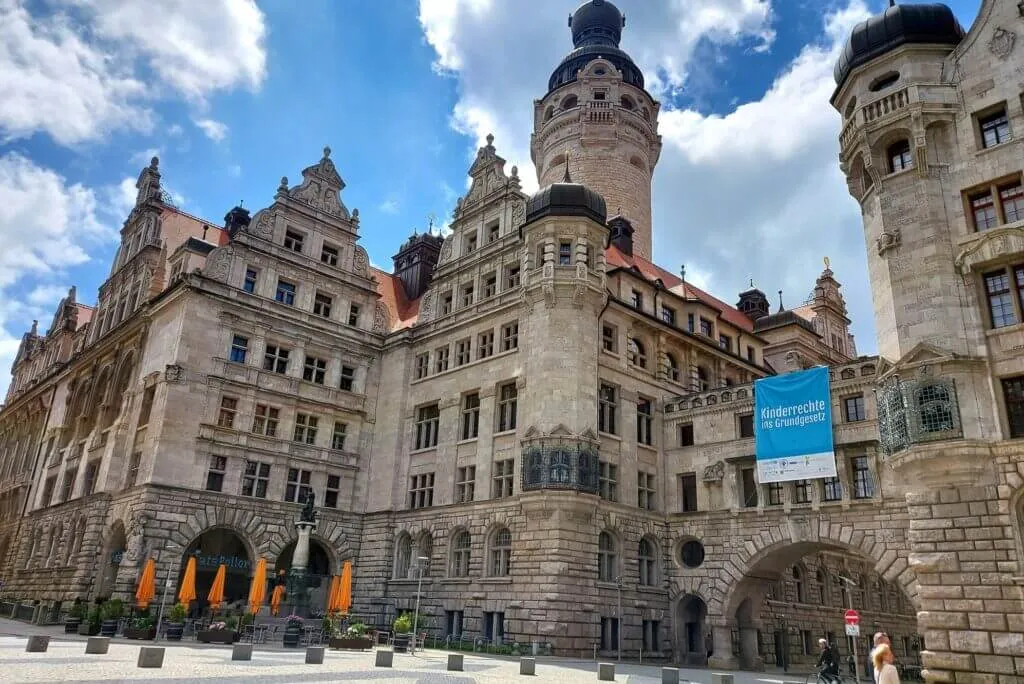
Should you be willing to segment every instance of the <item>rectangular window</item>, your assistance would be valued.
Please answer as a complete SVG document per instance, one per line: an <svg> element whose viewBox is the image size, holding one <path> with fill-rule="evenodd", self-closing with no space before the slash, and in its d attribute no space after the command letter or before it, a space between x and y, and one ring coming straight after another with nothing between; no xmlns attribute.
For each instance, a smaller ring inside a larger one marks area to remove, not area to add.
<svg viewBox="0 0 1024 684"><path fill-rule="evenodd" d="M1006 222L1011 223L1024 220L1024 185L1018 182L1016 185L1000 188L999 191Z"/></svg>
<svg viewBox="0 0 1024 684"><path fill-rule="evenodd" d="M288 502L297 503L304 503L307 499L310 489L311 471L294 468L289 468L284 500Z"/></svg>
<svg viewBox="0 0 1024 684"><path fill-rule="evenodd" d="M815 653L814 646L814 640L812 632L809 630L801 630L801 635L802 655L807 656Z"/></svg>
<svg viewBox="0 0 1024 684"><path fill-rule="evenodd" d="M320 293L316 293L314 301L314 314L325 318L329 318L331 314L333 299L331 296Z"/></svg>
<svg viewBox="0 0 1024 684"><path fill-rule="evenodd" d="M811 493L810 482L807 480L797 480L794 484L794 497L795 503L810 503L811 497Z"/></svg>
<svg viewBox="0 0 1024 684"><path fill-rule="evenodd" d="M784 489L782 483L775 482L766 484L767 492L767 505L782 505L783 501L783 493Z"/></svg>
<svg viewBox="0 0 1024 684"><path fill-rule="evenodd" d="M276 301L293 307L295 301L296 287L294 284L279 278L275 296Z"/></svg>
<svg viewBox="0 0 1024 684"><path fill-rule="evenodd" d="M446 636L455 638L456 640L461 639L463 631L464 615L464 611L460 610L446 610Z"/></svg>
<svg viewBox="0 0 1024 684"><path fill-rule="evenodd" d="M141 452L134 452L131 457L128 465L125 482L125 488L134 486L137 482L140 468L141 456ZM50 478L48 482L50 486L50 492L52 493L54 478ZM44 504L49 502L49 495L44 496Z"/></svg>
<svg viewBox="0 0 1024 684"><path fill-rule="evenodd" d="M617 351L617 330L614 326L606 324L602 326L602 348L606 351L616 353Z"/></svg>
<svg viewBox="0 0 1024 684"><path fill-rule="evenodd" d="M285 248L292 251L301 253L303 249L304 235L296 230L288 229L285 234L284 243Z"/></svg>
<svg viewBox="0 0 1024 684"><path fill-rule="evenodd" d="M475 489L475 465L457 468L456 489L456 503L466 503L474 501Z"/></svg>
<svg viewBox="0 0 1024 684"><path fill-rule="evenodd" d="M865 456L852 457L851 462L853 478L853 499L867 499L874 497L874 488L873 481L869 466L868 458Z"/></svg>
<svg viewBox="0 0 1024 684"><path fill-rule="evenodd" d="M94 493L97 482L97 478L99 467L99 460L95 460L87 463L84 475L83 492L83 496L89 495Z"/></svg>
<svg viewBox="0 0 1024 684"><path fill-rule="evenodd" d="M461 305L463 308L471 306L474 300L474 284L468 284L463 287L461 293Z"/></svg>
<svg viewBox="0 0 1024 684"><path fill-rule="evenodd" d="M650 446L653 441L653 417L652 400L640 396L637 403L636 439L639 444Z"/></svg>
<svg viewBox="0 0 1024 684"><path fill-rule="evenodd" d="M755 475L755 469L751 467L748 468L742 468L740 472L741 488L741 498L742 507L749 508L758 506L758 496Z"/></svg>
<svg viewBox="0 0 1024 684"><path fill-rule="evenodd" d="M502 338L501 347L502 351L510 351L518 348L518 339L519 329L518 322L512 322L502 327Z"/></svg>
<svg viewBox="0 0 1024 684"><path fill-rule="evenodd" d="M66 472L62 483L61 502L69 500L71 496L75 478L75 474L72 470L68 472Z"/></svg>
<svg viewBox="0 0 1024 684"><path fill-rule="evenodd" d="M478 359L482 359L487 358L493 355L494 347L494 332L492 330L481 333L478 337L478 344L477 353Z"/></svg>
<svg viewBox="0 0 1024 684"><path fill-rule="evenodd" d="M231 429L234 425L238 402L237 398L223 396L221 400L218 413L217 424L220 427Z"/></svg>
<svg viewBox="0 0 1024 684"><path fill-rule="evenodd" d="M984 274L984 279L992 324L993 329L1016 324L1017 320L1016 313L1013 302L1013 294L1010 279L1010 275L1006 270Z"/></svg>
<svg viewBox="0 0 1024 684"><path fill-rule="evenodd" d="M257 270L251 268L247 268L243 285L243 290L248 293L254 293L256 288L258 274Z"/></svg>
<svg viewBox="0 0 1024 684"><path fill-rule="evenodd" d="M347 424L341 421L335 420L333 427L331 446L332 450L343 451L345 448L345 443L347 435Z"/></svg>
<svg viewBox="0 0 1024 684"><path fill-rule="evenodd" d="M599 431L611 434L617 434L616 427L617 397L617 388L611 385L601 383L599 393L599 410L598 423Z"/></svg>
<svg viewBox="0 0 1024 684"><path fill-rule="evenodd" d="M484 278L483 297L486 299L495 296L497 289L497 275L493 273Z"/></svg>
<svg viewBox="0 0 1024 684"><path fill-rule="evenodd" d="M286 373L290 354L290 350L273 345L267 345L264 357L264 370L282 374Z"/></svg>
<svg viewBox="0 0 1024 684"><path fill-rule="evenodd" d="M49 506L52 501L56 483L56 477L52 476L47 479L45 483L40 504L43 507ZM126 487L131 485L126 484Z"/></svg>
<svg viewBox="0 0 1024 684"><path fill-rule="evenodd" d="M844 398L844 412L846 422L854 422L866 420L866 414L863 394L850 397Z"/></svg>
<svg viewBox="0 0 1024 684"><path fill-rule="evenodd" d="M500 234L500 228L499 223L496 221L489 224L486 228L487 240L488 244L492 243L498 239Z"/></svg>
<svg viewBox="0 0 1024 684"><path fill-rule="evenodd" d="M355 368L344 364L341 369L339 388L344 391L350 392L354 391Z"/></svg>
<svg viewBox="0 0 1024 684"><path fill-rule="evenodd" d="M323 506L326 508L337 509L338 503L341 479L339 475L328 475L326 485Z"/></svg>
<svg viewBox="0 0 1024 684"><path fill-rule="evenodd" d="M509 382L498 387L498 418L497 431L500 432L515 430L517 426L517 414L518 390L515 382Z"/></svg>
<svg viewBox="0 0 1024 684"><path fill-rule="evenodd" d="M429 353L421 353L416 356L415 363L415 379L421 379L426 377L429 373Z"/></svg>
<svg viewBox="0 0 1024 684"><path fill-rule="evenodd" d="M842 488L841 483L838 477L823 478L823 501L840 501L842 498Z"/></svg>
<svg viewBox="0 0 1024 684"><path fill-rule="evenodd" d="M599 650L604 651L617 651L619 642L619 620L615 617L601 617L601 634Z"/></svg>
<svg viewBox="0 0 1024 684"><path fill-rule="evenodd" d="M505 290L518 288L520 284L520 265L511 265L506 267L505 284Z"/></svg>
<svg viewBox="0 0 1024 684"><path fill-rule="evenodd" d="M418 408L415 427L415 450L436 447L438 438L439 408L437 404L434 404Z"/></svg>
<svg viewBox="0 0 1024 684"><path fill-rule="evenodd" d="M725 335L719 335L719 347L728 352L732 352L732 340L729 336Z"/></svg>
<svg viewBox="0 0 1024 684"><path fill-rule="evenodd" d="M1002 386L1008 421L1009 432L1012 439L1024 436L1024 376L1002 379Z"/></svg>
<svg viewBox="0 0 1024 684"><path fill-rule="evenodd" d="M504 636L504 612L483 612L483 628L484 636L486 640L495 644L501 644Z"/></svg>
<svg viewBox="0 0 1024 684"><path fill-rule="evenodd" d="M466 338L456 342L456 366L461 366L470 362L471 358L471 338Z"/></svg>
<svg viewBox="0 0 1024 684"><path fill-rule="evenodd" d="M640 291L632 290L631 293L631 304L633 308L639 311L643 311L643 295Z"/></svg>
<svg viewBox="0 0 1024 684"><path fill-rule="evenodd" d="M255 408L252 430L252 432L270 437L275 437L279 419L279 409L263 404L257 404Z"/></svg>
<svg viewBox="0 0 1024 684"><path fill-rule="evenodd" d="M604 461L599 461L599 495L601 499L611 502L618 502L617 489L617 465Z"/></svg>
<svg viewBox="0 0 1024 684"><path fill-rule="evenodd" d="M739 438L750 438L754 437L754 431L753 414L746 414L738 416L738 430Z"/></svg>
<svg viewBox="0 0 1024 684"><path fill-rule="evenodd" d="M639 508L646 510L655 510L655 474L642 471L638 471L638 489L637 504Z"/></svg>
<svg viewBox="0 0 1024 684"><path fill-rule="evenodd" d="M325 381L327 362L326 360L306 355L303 368L303 380L323 385Z"/></svg>
<svg viewBox="0 0 1024 684"><path fill-rule="evenodd" d="M559 266L567 266L571 265L572 247L570 242L559 242Z"/></svg>
<svg viewBox="0 0 1024 684"><path fill-rule="evenodd" d="M514 459L506 459L494 462L492 478L492 498L501 498L512 497L514 490Z"/></svg>
<svg viewBox="0 0 1024 684"><path fill-rule="evenodd" d="M909 140L903 140L889 147L888 152L890 165L889 169L890 173L894 173L913 168L913 159L910 147Z"/></svg>
<svg viewBox="0 0 1024 684"><path fill-rule="evenodd" d="M453 296L452 292L448 291L442 295L440 309L440 315L447 315L452 312Z"/></svg>
<svg viewBox="0 0 1024 684"><path fill-rule="evenodd" d="M449 365L450 351L448 345L435 350L434 354L435 364L434 363L435 373L440 373L448 370Z"/></svg>
<svg viewBox="0 0 1024 684"><path fill-rule="evenodd" d="M642 649L646 652L660 652L660 621L646 619L642 621Z"/></svg>
<svg viewBox="0 0 1024 684"><path fill-rule="evenodd" d="M983 148L989 148L1007 141L1011 138L1006 110L1002 109L984 117L979 117L979 122L982 138Z"/></svg>
<svg viewBox="0 0 1024 684"><path fill-rule="evenodd" d="M475 232L473 233L468 233L464 235L464 246L465 244L464 254L468 254L474 252L477 248L477 236Z"/></svg>
<svg viewBox="0 0 1024 684"><path fill-rule="evenodd" d="M234 335L233 338L230 353L230 362L239 363L245 364L248 350L248 338L240 335Z"/></svg>
<svg viewBox="0 0 1024 684"><path fill-rule="evenodd" d="M480 399L478 393L464 395L462 405L461 439L464 440L477 438L479 433Z"/></svg>
<svg viewBox="0 0 1024 684"><path fill-rule="evenodd" d="M690 313L692 314L687 314L687 328L688 332L693 333L695 332L695 327L694 323L695 319L694 314Z"/></svg>
<svg viewBox="0 0 1024 684"><path fill-rule="evenodd" d="M672 326L676 326L676 311L673 309L665 305L662 305L661 312L661 316L663 321L668 324Z"/></svg>
<svg viewBox="0 0 1024 684"><path fill-rule="evenodd" d="M409 508L414 509L423 508L432 506L433 500L434 472L410 476L409 501Z"/></svg>
<svg viewBox="0 0 1024 684"><path fill-rule="evenodd" d="M338 265L339 257L339 252L337 248L326 243L324 243L321 250L321 254L320 258L321 262L330 266L335 267Z"/></svg>
<svg viewBox="0 0 1024 684"><path fill-rule="evenodd" d="M712 337L713 328L711 322L701 316L700 321L700 334L701 334L707 337Z"/></svg>
<svg viewBox="0 0 1024 684"><path fill-rule="evenodd" d="M227 458L223 456L212 455L209 461L206 484L205 488L207 491L222 492L227 462Z"/></svg>
<svg viewBox="0 0 1024 684"><path fill-rule="evenodd" d="M689 424L683 424L679 426L679 443L680 447L686 447L695 445L694 436L694 429L693 425L688 423Z"/></svg>
<svg viewBox="0 0 1024 684"><path fill-rule="evenodd" d="M270 465L265 463L261 463L254 461L246 461L244 475L242 481L242 486L241 495L259 498L266 498L267 490L269 482L270 470Z"/></svg>
<svg viewBox="0 0 1024 684"><path fill-rule="evenodd" d="M696 473L684 473L679 476L680 484L680 507L682 512L694 512L698 510L697 489L697 482Z"/></svg>
<svg viewBox="0 0 1024 684"><path fill-rule="evenodd" d="M293 435L293 441L312 445L315 444L318 430L318 417L309 414L301 413L297 413Z"/></svg>
<svg viewBox="0 0 1024 684"><path fill-rule="evenodd" d="M752 363L756 362L755 361L755 351L753 346L748 345L746 349L746 359Z"/></svg>
<svg viewBox="0 0 1024 684"><path fill-rule="evenodd" d="M969 197L976 232L981 231L995 227L998 223L998 218L992 194L986 191L985 193Z"/></svg>
<svg viewBox="0 0 1024 684"><path fill-rule="evenodd" d="M359 321L360 307L356 304L352 303L349 308L348 325L353 327L357 327Z"/></svg>

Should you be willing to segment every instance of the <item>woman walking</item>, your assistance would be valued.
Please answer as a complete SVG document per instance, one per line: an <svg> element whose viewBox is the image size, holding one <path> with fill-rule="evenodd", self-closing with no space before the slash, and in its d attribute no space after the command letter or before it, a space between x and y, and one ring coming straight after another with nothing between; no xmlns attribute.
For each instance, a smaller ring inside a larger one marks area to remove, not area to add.
<svg viewBox="0 0 1024 684"><path fill-rule="evenodd" d="M881 644L872 651L872 661L874 668L875 681L879 684L900 684L900 679L896 668L893 663L894 657L889 644Z"/></svg>

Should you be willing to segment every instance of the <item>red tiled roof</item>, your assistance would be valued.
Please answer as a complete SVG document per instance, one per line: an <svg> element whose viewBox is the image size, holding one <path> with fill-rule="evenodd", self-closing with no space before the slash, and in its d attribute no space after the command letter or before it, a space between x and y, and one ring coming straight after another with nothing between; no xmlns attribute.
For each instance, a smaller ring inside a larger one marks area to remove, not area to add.
<svg viewBox="0 0 1024 684"><path fill-rule="evenodd" d="M371 276L376 280L378 292L382 301L388 309L391 321L391 332L410 327L417 322L420 303L419 299L412 301L408 300L404 290L404 286L399 277L375 268L371 268Z"/></svg>
<svg viewBox="0 0 1024 684"><path fill-rule="evenodd" d="M635 266L640 272L643 277L651 281L661 280L665 287L672 290L677 294L683 294L687 297L697 299L710 306L721 311L722 318L731 324L747 332L753 332L753 322L742 312L689 283L685 283L685 293L679 293L679 287L683 285L683 281L677 276L638 256L630 256L623 253L615 246L610 246L605 251L606 261L610 268L618 268L629 269Z"/></svg>
<svg viewBox="0 0 1024 684"><path fill-rule="evenodd" d="M90 322L95 309L87 305L76 303L75 305L78 313L77 322L77 329L81 329L86 324Z"/></svg>

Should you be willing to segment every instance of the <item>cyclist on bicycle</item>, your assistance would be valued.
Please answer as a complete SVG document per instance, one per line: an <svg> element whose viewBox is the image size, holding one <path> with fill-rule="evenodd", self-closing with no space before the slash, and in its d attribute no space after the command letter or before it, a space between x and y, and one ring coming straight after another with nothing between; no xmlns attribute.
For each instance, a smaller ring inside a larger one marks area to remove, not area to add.
<svg viewBox="0 0 1024 684"><path fill-rule="evenodd" d="M818 641L821 651L817 663L819 670L819 680L831 684L840 682L840 667L839 662L832 648L826 639L820 638Z"/></svg>

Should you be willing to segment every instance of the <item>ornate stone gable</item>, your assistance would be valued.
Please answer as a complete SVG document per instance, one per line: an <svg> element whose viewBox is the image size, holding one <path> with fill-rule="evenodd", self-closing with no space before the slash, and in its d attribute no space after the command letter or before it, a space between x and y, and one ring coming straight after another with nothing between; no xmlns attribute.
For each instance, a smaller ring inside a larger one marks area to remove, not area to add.
<svg viewBox="0 0 1024 684"><path fill-rule="evenodd" d="M297 201L335 217L346 220L352 217L339 196L345 185L330 157L331 151L330 147L325 147L320 162L302 170L303 182L286 190L288 180L284 177L278 194Z"/></svg>
<svg viewBox="0 0 1024 684"><path fill-rule="evenodd" d="M486 139L488 144L478 149L475 161L467 173L472 179L470 188L466 195L458 200L454 214L456 220L469 210L474 208L492 198L496 193L511 190L520 191L520 185L517 167L513 167L510 177L504 173L504 167L506 160L496 154L496 150L493 144L494 136L489 134Z"/></svg>

